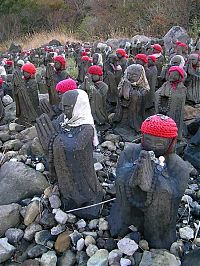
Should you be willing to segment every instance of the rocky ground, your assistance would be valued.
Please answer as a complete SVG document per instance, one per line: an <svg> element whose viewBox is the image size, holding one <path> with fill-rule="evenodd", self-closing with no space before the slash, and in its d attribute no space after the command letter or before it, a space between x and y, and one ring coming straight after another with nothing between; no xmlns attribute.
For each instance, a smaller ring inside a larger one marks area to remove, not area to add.
<svg viewBox="0 0 200 266"><path fill-rule="evenodd" d="M191 170L190 182L180 205L177 221L177 231L178 239L171 247L170 251L164 250L149 249L148 243L134 225L130 226L130 233L122 239L113 239L110 234L107 219L110 207L115 197L115 188L114 184L116 164L120 153L128 143L122 141L120 136L113 134L112 130L106 132L101 138L101 144L94 153L94 166L105 193L104 201L113 200L107 203L102 204L101 212L98 219L90 220L85 220L75 216L73 212L66 213L62 210L59 192L57 185L52 186L48 181L48 171L42 148L38 140L35 127L25 128L13 122L15 118L15 104L8 99L4 99L6 111L6 116L0 127L0 146L1 150L0 157L0 242L0 265L13 266L17 265L30 266L40 265L45 266L70 266L74 265L83 266L104 266L109 265L113 266L122 265L156 266L160 265L171 266L181 265L183 259L187 265L187 260L191 262L191 258L184 255L199 251L200 243L200 221L200 177L195 169L188 163ZM199 114L199 109L186 106L185 113L186 124ZM196 255L192 255L194 261Z"/></svg>

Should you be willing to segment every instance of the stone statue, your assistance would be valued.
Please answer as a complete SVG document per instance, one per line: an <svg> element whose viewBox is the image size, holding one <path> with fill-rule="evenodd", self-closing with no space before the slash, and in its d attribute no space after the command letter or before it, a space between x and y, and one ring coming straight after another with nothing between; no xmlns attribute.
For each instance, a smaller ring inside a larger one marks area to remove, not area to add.
<svg viewBox="0 0 200 266"><path fill-rule="evenodd" d="M93 65L97 65L101 67L103 67L103 61L102 54L100 53L95 53L92 55L92 59Z"/></svg>
<svg viewBox="0 0 200 266"><path fill-rule="evenodd" d="M104 69L104 81L108 86L107 101L112 104L116 104L117 103L118 95L118 86L122 76L122 69L120 65L118 64L118 60L116 55L109 55L107 61L105 62Z"/></svg>
<svg viewBox="0 0 200 266"><path fill-rule="evenodd" d="M4 118L5 112L4 106L2 102L2 99L4 95L4 93L3 80L0 76L0 121Z"/></svg>
<svg viewBox="0 0 200 266"><path fill-rule="evenodd" d="M190 54L188 59L188 63L186 66L186 71L187 75L188 75L185 83L187 88L187 100L191 101L196 104L200 103L200 56L197 54Z"/></svg>
<svg viewBox="0 0 200 266"><path fill-rule="evenodd" d="M155 115L146 119L143 123L141 128L142 136L142 144L130 144L121 154L118 162L116 174L116 201L112 207L109 219L110 228L112 236L125 236L128 232L128 227L132 225L136 226L148 242L151 248L165 249L169 249L171 245L176 239L176 221L179 204L186 188L189 177L189 170L185 162L174 152L175 148L177 133L178 130L174 121L170 118L163 115Z"/></svg>
<svg viewBox="0 0 200 266"><path fill-rule="evenodd" d="M27 91L24 80L23 81L22 76L19 72L15 72L13 75L13 82L12 80L13 86L13 94L14 100L16 104L16 111L17 123L21 124L27 127L32 126L32 125L35 121L37 116L38 116L37 111L36 111Z"/></svg>
<svg viewBox="0 0 200 266"><path fill-rule="evenodd" d="M122 69L123 74L124 73L127 67L127 60L125 56L126 56L126 51L124 49L120 48L116 50L116 55L118 59L118 62Z"/></svg>
<svg viewBox="0 0 200 266"><path fill-rule="evenodd" d="M90 66L88 69L89 78L86 75L84 83L80 86L80 88L86 91L88 95L90 103L92 115L95 122L95 124L99 125L99 126L103 125L107 122L108 118L108 116L106 108L106 103L108 88L107 84L102 81L103 72L101 67L99 66Z"/></svg>
<svg viewBox="0 0 200 266"><path fill-rule="evenodd" d="M80 62L78 62L78 75L77 79L79 83L83 83L85 79L86 74L87 76L88 68L91 66L90 59L88 56L82 56Z"/></svg>
<svg viewBox="0 0 200 266"><path fill-rule="evenodd" d="M155 109L156 113L158 113L166 115L170 117L176 122L178 129L178 140L182 140L183 121L184 109L186 97L186 94L187 90L183 83L184 77L184 71L181 67L175 66L174 66L169 69L168 74L168 81L165 82L162 86L162 87L157 90L155 94Z"/></svg>
<svg viewBox="0 0 200 266"><path fill-rule="evenodd" d="M162 47L158 44L153 44L152 46L153 50L152 53L155 57L156 55L157 61L156 59L156 64L158 72L158 76L160 76L162 70L163 64L164 66L165 59L162 53L163 53L163 51Z"/></svg>
<svg viewBox="0 0 200 266"><path fill-rule="evenodd" d="M144 109L143 102L145 94L150 90L148 82L146 78L145 71L142 65L135 64L128 66L125 72L124 76L120 82L118 87L119 93L115 116L114 114L113 122L117 123L119 127L129 127L135 130L136 133L139 133L141 124L144 119Z"/></svg>
<svg viewBox="0 0 200 266"><path fill-rule="evenodd" d="M68 78L69 76L66 69L66 62L64 57L62 56L58 56L54 57L54 67L52 64L48 64L46 70L46 83L48 88L49 100L49 101L51 105L58 104L59 100L57 96L57 94L55 90L56 84L61 81Z"/></svg>
<svg viewBox="0 0 200 266"><path fill-rule="evenodd" d="M92 116L88 97L86 92L82 90L72 90L65 93L62 98L62 108L63 112L53 124L52 123L47 115L43 114L37 121L36 127L41 144L48 157L49 162L50 176L52 181L57 181L60 189L62 202L65 210L86 206L101 202L103 194L102 193L102 189L95 173L93 161L93 147L98 144L98 140ZM82 218L92 218L97 217L100 207L101 206L90 208L74 213L77 215L81 215Z"/></svg>

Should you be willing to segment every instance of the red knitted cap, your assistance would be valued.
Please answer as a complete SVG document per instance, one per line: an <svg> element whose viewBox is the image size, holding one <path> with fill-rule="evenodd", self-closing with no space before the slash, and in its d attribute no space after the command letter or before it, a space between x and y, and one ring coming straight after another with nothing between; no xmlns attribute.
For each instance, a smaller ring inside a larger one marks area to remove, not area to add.
<svg viewBox="0 0 200 266"><path fill-rule="evenodd" d="M82 52L82 56L87 56L87 52L83 51Z"/></svg>
<svg viewBox="0 0 200 266"><path fill-rule="evenodd" d="M152 45L153 48L159 52L162 52L163 51L161 46L159 44L156 44Z"/></svg>
<svg viewBox="0 0 200 266"><path fill-rule="evenodd" d="M102 76L103 74L102 68L100 66L94 65L95 66L90 66L88 69L88 73L90 74L99 75L97 76Z"/></svg>
<svg viewBox="0 0 200 266"><path fill-rule="evenodd" d="M6 65L12 66L13 65L13 61L11 60L6 60L5 64L6 62Z"/></svg>
<svg viewBox="0 0 200 266"><path fill-rule="evenodd" d="M91 59L87 56L82 56L81 60L84 61L89 61Z"/></svg>
<svg viewBox="0 0 200 266"><path fill-rule="evenodd" d="M142 124L141 129L142 134L146 134L159 137L166 138L176 138L178 134L178 129L174 120L167 116L161 115L162 114L159 114L148 117Z"/></svg>
<svg viewBox="0 0 200 266"><path fill-rule="evenodd" d="M126 51L124 49L120 48L116 50L116 54L117 53L124 57L126 56Z"/></svg>
<svg viewBox="0 0 200 266"><path fill-rule="evenodd" d="M63 80L59 82L56 86L56 91L63 93L64 93L71 90L77 89L77 85L75 81L74 80L69 78L70 79Z"/></svg>
<svg viewBox="0 0 200 266"><path fill-rule="evenodd" d="M187 48L189 47L184 43L179 41L176 41L176 45L179 46Z"/></svg>
<svg viewBox="0 0 200 266"><path fill-rule="evenodd" d="M60 63L63 69L64 68L66 67L66 62L64 57L60 55L54 57L54 61L56 61Z"/></svg>
<svg viewBox="0 0 200 266"><path fill-rule="evenodd" d="M156 62L157 59L156 56L152 55L148 55L148 58L152 59L153 62Z"/></svg>
<svg viewBox="0 0 200 266"><path fill-rule="evenodd" d="M30 73L32 75L34 75L36 72L36 67L31 63L27 63L23 65L21 69L23 71Z"/></svg>
<svg viewBox="0 0 200 266"><path fill-rule="evenodd" d="M147 55L143 54L137 54L135 57L135 59L140 59L141 60L145 63L149 62L148 61Z"/></svg>
<svg viewBox="0 0 200 266"><path fill-rule="evenodd" d="M182 67L177 66L173 66L169 68L168 73L174 72L175 71L179 72L179 73L181 76L182 80L184 80L184 77L185 73Z"/></svg>

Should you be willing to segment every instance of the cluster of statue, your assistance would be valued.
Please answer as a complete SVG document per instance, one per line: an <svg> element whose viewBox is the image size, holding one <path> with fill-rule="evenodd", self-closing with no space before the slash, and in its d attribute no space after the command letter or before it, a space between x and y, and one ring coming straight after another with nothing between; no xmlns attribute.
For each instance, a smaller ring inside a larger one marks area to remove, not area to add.
<svg viewBox="0 0 200 266"><path fill-rule="evenodd" d="M134 224L144 235L151 247L162 248L169 248L176 238L176 217L180 201L188 182L189 172L183 160L175 153L176 143L182 141L184 107L186 102L193 105L200 103L200 56L198 43L190 53L187 44L177 41L171 54L166 55L164 43L161 39L160 42L143 45L139 42L115 49L104 43L95 44L85 43L68 43L64 46L49 46L13 54L7 53L0 63L0 120L4 117L5 112L2 99L6 94L14 99L16 106L16 122L27 127L36 125L38 136L47 158L51 183L57 182L60 189L63 206L66 210L94 205L90 208L84 208L75 213L81 217L90 218L97 217L101 206L95 204L102 201L104 194L94 169L93 158L93 150L98 144L97 134L109 128L120 134L125 141L130 138L141 136L141 144L133 144L122 152L117 167L116 189L117 187L116 202L111 209L110 218L110 228L113 235L126 235L129 225ZM67 58L72 58L78 71L77 77L70 76L70 70L67 66ZM40 99L39 93L46 93L48 97ZM195 142L198 147L199 140Z"/></svg>

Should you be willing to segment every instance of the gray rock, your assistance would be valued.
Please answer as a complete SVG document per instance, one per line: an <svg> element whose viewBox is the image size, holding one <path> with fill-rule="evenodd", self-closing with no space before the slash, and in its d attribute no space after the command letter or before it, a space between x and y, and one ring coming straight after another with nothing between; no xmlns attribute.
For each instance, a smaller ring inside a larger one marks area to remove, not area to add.
<svg viewBox="0 0 200 266"><path fill-rule="evenodd" d="M60 198L56 195L55 196L54 194L50 196L49 199L50 204L52 209L56 209L60 208L61 204L61 202Z"/></svg>
<svg viewBox="0 0 200 266"><path fill-rule="evenodd" d="M119 241L118 241L117 245L119 250L123 253L127 255L132 256L138 248L138 246L136 242L135 241L128 238L124 238L122 239Z"/></svg>
<svg viewBox="0 0 200 266"><path fill-rule="evenodd" d="M101 163L107 158L104 156L105 155L99 152L93 152L93 158L95 163Z"/></svg>
<svg viewBox="0 0 200 266"><path fill-rule="evenodd" d="M70 213L68 213L68 218L67 222L69 223L73 223L73 225L76 221L77 220L76 216Z"/></svg>
<svg viewBox="0 0 200 266"><path fill-rule="evenodd" d="M40 265L43 266L56 266L57 262L57 257L54 251L47 251L49 252L45 253L42 255Z"/></svg>
<svg viewBox="0 0 200 266"><path fill-rule="evenodd" d="M3 148L4 149L8 151L8 150L12 150L17 151L23 146L22 142L20 140L14 139L15 140L10 140L4 143Z"/></svg>
<svg viewBox="0 0 200 266"><path fill-rule="evenodd" d="M180 266L181 264L180 260L177 258L172 254L165 250L156 249L152 249L151 252L147 251L144 251L142 259L139 265L140 266L153 266L151 265L158 266L162 265L169 266Z"/></svg>
<svg viewBox="0 0 200 266"><path fill-rule="evenodd" d="M96 172L99 171L103 169L103 165L99 162L95 163L94 164L94 168Z"/></svg>
<svg viewBox="0 0 200 266"><path fill-rule="evenodd" d="M76 224L77 228L80 229L87 227L86 226L86 221L85 223L84 219L79 220Z"/></svg>
<svg viewBox="0 0 200 266"><path fill-rule="evenodd" d="M0 208L0 235L3 235L6 231L8 229L12 227L14 227L20 223L20 212L21 206L13 203L14 204L5 205L1 205Z"/></svg>
<svg viewBox="0 0 200 266"><path fill-rule="evenodd" d="M118 142L119 142L120 138L120 136L118 135L113 134L109 134L105 136L105 140L107 141L111 141L115 143Z"/></svg>
<svg viewBox="0 0 200 266"><path fill-rule="evenodd" d="M189 240L194 238L194 230L191 228L187 226L179 229L180 237L183 239Z"/></svg>
<svg viewBox="0 0 200 266"><path fill-rule="evenodd" d="M5 142L11 139L11 137L8 132L0 132L0 140L3 142Z"/></svg>
<svg viewBox="0 0 200 266"><path fill-rule="evenodd" d="M116 148L115 144L111 141L106 141L102 143L101 146L101 147L105 148L109 148L107 149L111 151L116 151L117 148Z"/></svg>
<svg viewBox="0 0 200 266"><path fill-rule="evenodd" d="M8 243L8 239L6 238L1 238L0 241L0 263L2 263L9 259L10 258L11 258L15 250L15 247L11 245Z"/></svg>
<svg viewBox="0 0 200 266"><path fill-rule="evenodd" d="M87 252L81 251L79 252L77 252L77 256L76 257L78 266L86 266L87 264L88 259L89 259L86 253Z"/></svg>
<svg viewBox="0 0 200 266"><path fill-rule="evenodd" d="M33 247L28 251L28 254L27 254L29 258L35 258L40 256L47 252L48 250L45 246L41 245L37 245Z"/></svg>
<svg viewBox="0 0 200 266"><path fill-rule="evenodd" d="M14 244L18 243L23 237L24 233L21 229L14 228L10 228L6 231L5 235L7 238L9 243Z"/></svg>
<svg viewBox="0 0 200 266"><path fill-rule="evenodd" d="M5 107L5 115L3 119L2 119L0 124L2 125L7 124L15 120L16 118L16 106L15 102L14 102L10 104Z"/></svg>
<svg viewBox="0 0 200 266"><path fill-rule="evenodd" d="M77 241L76 250L78 251L82 251L84 247L85 243L84 239L82 238Z"/></svg>
<svg viewBox="0 0 200 266"><path fill-rule="evenodd" d="M13 100L9 95L5 95L2 99L3 105L6 106L12 103L13 101Z"/></svg>
<svg viewBox="0 0 200 266"><path fill-rule="evenodd" d="M190 38L185 29L179 26L173 26L167 33L163 38L165 46L167 52L169 52L170 49L173 48L173 43L177 41L177 40L185 43L190 40Z"/></svg>
<svg viewBox="0 0 200 266"><path fill-rule="evenodd" d="M68 250L59 258L58 262L58 266L71 266L75 265L76 261L76 257L74 253L70 250Z"/></svg>
<svg viewBox="0 0 200 266"><path fill-rule="evenodd" d="M98 227L100 231L105 231L109 229L108 223L104 218L100 218L99 221Z"/></svg>
<svg viewBox="0 0 200 266"><path fill-rule="evenodd" d="M89 245L86 249L86 252L89 257L91 257L98 251L98 247L96 245L90 244Z"/></svg>
<svg viewBox="0 0 200 266"><path fill-rule="evenodd" d="M41 230L43 231L36 232L35 237L35 241L37 244L46 245L47 242L52 239L52 237L49 231L47 230Z"/></svg>
<svg viewBox="0 0 200 266"><path fill-rule="evenodd" d="M67 222L68 218L68 217L67 213L64 212L60 209L54 209L53 212L55 215L55 219L58 223L63 224L65 224Z"/></svg>
<svg viewBox="0 0 200 266"><path fill-rule="evenodd" d="M127 266L132 265L131 260L125 258L121 258L120 261L120 266Z"/></svg>
<svg viewBox="0 0 200 266"><path fill-rule="evenodd" d="M36 223L34 223L30 225L25 229L24 235L24 239L28 241L32 241L36 232L38 232L42 230L42 226Z"/></svg>
<svg viewBox="0 0 200 266"><path fill-rule="evenodd" d="M23 140L23 142L27 142L31 140L32 140L37 137L37 132L35 126L31 126L33 127L27 128L16 135L16 138L20 140Z"/></svg>
<svg viewBox="0 0 200 266"><path fill-rule="evenodd" d="M16 43L12 42L9 48L9 52L14 53L19 53L23 50L22 49L21 45Z"/></svg>
<svg viewBox="0 0 200 266"><path fill-rule="evenodd" d="M120 250L116 249L114 250L113 250L110 252L108 257L109 265L120 265L120 259L121 259L123 254L122 253Z"/></svg>
<svg viewBox="0 0 200 266"><path fill-rule="evenodd" d="M171 247L170 248L170 253L176 256L177 257L181 257L183 253L184 249L184 245L182 241L181 240L177 240L179 241L172 243Z"/></svg>
<svg viewBox="0 0 200 266"><path fill-rule="evenodd" d="M43 172L44 172L45 168L44 164L42 163L37 163L36 166L36 171Z"/></svg>
<svg viewBox="0 0 200 266"><path fill-rule="evenodd" d="M32 155L37 157L40 156L45 156L44 151L39 141L38 137L35 137L32 141L30 146L31 152Z"/></svg>
<svg viewBox="0 0 200 266"><path fill-rule="evenodd" d="M90 244L94 244L95 246L96 242L95 239L91 236L86 236L85 239L85 245L87 248Z"/></svg>
<svg viewBox="0 0 200 266"><path fill-rule="evenodd" d="M20 162L7 162L2 165L0 172L0 200L1 204L8 204L19 201L26 198L32 197L35 195L40 195L43 193L44 189L48 187L49 185L45 177L42 173L38 172L26 165ZM12 193L9 192L12 191Z"/></svg>
<svg viewBox="0 0 200 266"><path fill-rule="evenodd" d="M76 245L78 241L78 240L82 238L82 235L77 231L75 229L73 233L69 235L71 239L74 246L76 246Z"/></svg>
<svg viewBox="0 0 200 266"><path fill-rule="evenodd" d="M90 229L93 230L91 229L96 229L98 225L99 221L98 219L94 219L90 221L88 226L89 226Z"/></svg>
<svg viewBox="0 0 200 266"><path fill-rule="evenodd" d="M63 232L64 232L66 228L65 225L58 224L58 225L52 228L51 231L51 235L55 235L53 236L58 235Z"/></svg>
<svg viewBox="0 0 200 266"><path fill-rule="evenodd" d="M87 266L107 266L108 264L108 255L109 255L108 251L104 249L102 249L98 250L89 260L88 259Z"/></svg>

